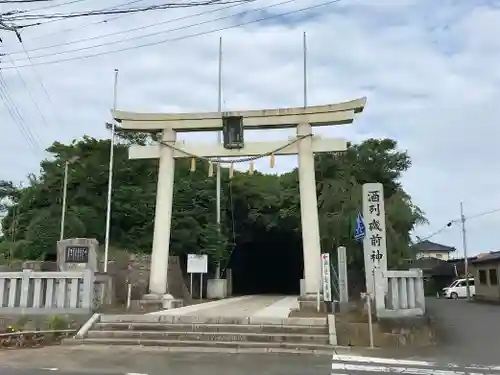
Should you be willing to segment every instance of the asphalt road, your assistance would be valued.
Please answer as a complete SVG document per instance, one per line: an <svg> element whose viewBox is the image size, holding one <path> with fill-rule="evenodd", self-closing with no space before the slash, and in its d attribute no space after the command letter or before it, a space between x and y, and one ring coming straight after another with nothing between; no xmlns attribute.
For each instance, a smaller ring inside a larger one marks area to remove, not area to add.
<svg viewBox="0 0 500 375"><path fill-rule="evenodd" d="M95 375L95 373L91 373L84 371L71 371L55 369L18 369L10 367L0 367L0 373L3 375L47 375L51 374L66 375ZM123 373L107 373L110 375L123 375Z"/></svg>
<svg viewBox="0 0 500 375"><path fill-rule="evenodd" d="M87 349L69 351L63 348L54 348L31 351L22 364L17 363L11 359L12 366L0 366L0 375L47 375L51 374L70 375L124 375L128 374L139 375L207 374L212 375L240 374L244 375L265 374L279 375L283 374L320 375L379 375L385 373L391 373L421 375L500 375L500 367L484 366L466 366L445 362L432 362L421 360L400 359L378 356L382 351L373 351L363 354L351 351L340 352L331 356L321 356L278 354L254 354L174 353L158 350L131 348L115 348L105 350ZM45 364L51 364L58 361L60 367L35 367ZM27 354L28 350L10 352L17 357L22 357L21 352ZM60 359L68 354L72 358ZM89 360L96 361L90 364Z"/></svg>
<svg viewBox="0 0 500 375"><path fill-rule="evenodd" d="M500 333L500 306L460 300L452 300L431 298L426 301L427 310L436 320L440 341L438 347L419 351L419 356L466 364L500 365L500 347L499 343Z"/></svg>
<svg viewBox="0 0 500 375"><path fill-rule="evenodd" d="M161 348L142 347L129 347L85 346L83 347L50 347L38 349L0 352L0 375L8 374L1 367L10 367L13 375L33 375L46 374L38 369L45 368L51 368L59 374L79 374L83 375L106 374L110 375L131 373L153 375L192 375L196 374L211 375L243 375L268 374L285 375L331 374L331 356L326 356L262 353L257 354L203 353L168 352ZM17 369L22 372L12 372Z"/></svg>

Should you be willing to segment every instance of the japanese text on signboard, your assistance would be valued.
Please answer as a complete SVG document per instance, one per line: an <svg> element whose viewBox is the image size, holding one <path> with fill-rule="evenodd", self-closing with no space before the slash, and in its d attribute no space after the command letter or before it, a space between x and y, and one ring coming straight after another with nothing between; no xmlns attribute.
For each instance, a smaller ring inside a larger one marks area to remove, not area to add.
<svg viewBox="0 0 500 375"><path fill-rule="evenodd" d="M380 262L384 256L380 249L382 245L383 241L384 232L381 223L384 214L381 210L381 200L382 198L379 190L373 190L367 192L368 210L369 216L367 221L370 234L369 240L372 250L370 257L372 261L376 261Z"/></svg>
<svg viewBox="0 0 500 375"><path fill-rule="evenodd" d="M322 270L322 274L323 290L324 301L332 301L331 285L330 262L330 258L328 253L323 253L321 257Z"/></svg>
<svg viewBox="0 0 500 375"><path fill-rule="evenodd" d="M89 259L89 247L87 246L67 246L65 250L65 258L67 263L88 263Z"/></svg>

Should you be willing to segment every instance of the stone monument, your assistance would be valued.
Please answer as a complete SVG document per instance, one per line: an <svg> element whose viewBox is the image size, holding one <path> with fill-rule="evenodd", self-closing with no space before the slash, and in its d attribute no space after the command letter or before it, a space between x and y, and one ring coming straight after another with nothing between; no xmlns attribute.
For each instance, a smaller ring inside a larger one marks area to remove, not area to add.
<svg viewBox="0 0 500 375"><path fill-rule="evenodd" d="M363 185L363 218L365 225L366 234L363 243L366 284L366 292L372 295L375 291L374 282L375 284L375 275L376 271L387 272L387 255L386 234L385 211L384 192L382 183L367 183ZM384 290L387 290L387 285L384 285Z"/></svg>
<svg viewBox="0 0 500 375"><path fill-rule="evenodd" d="M82 271L89 268L92 272L98 272L98 259L97 255L99 243L96 239L80 238L71 238L58 241L57 244L57 259L58 269L61 271Z"/></svg>
<svg viewBox="0 0 500 375"><path fill-rule="evenodd" d="M339 307L341 312L345 312L349 310L348 284L347 262L347 258L346 247L342 246L337 248L338 264L338 275L339 297Z"/></svg>

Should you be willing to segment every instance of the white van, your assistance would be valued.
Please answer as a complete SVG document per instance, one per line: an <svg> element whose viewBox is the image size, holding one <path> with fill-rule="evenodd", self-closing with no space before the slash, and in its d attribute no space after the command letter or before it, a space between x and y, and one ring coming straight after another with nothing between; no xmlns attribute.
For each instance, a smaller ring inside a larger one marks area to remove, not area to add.
<svg viewBox="0 0 500 375"><path fill-rule="evenodd" d="M454 299L463 298L467 297L466 278L456 280L449 286L443 289L443 293L446 298ZM475 295L475 287L474 278L470 278L468 279L470 294L471 297Z"/></svg>

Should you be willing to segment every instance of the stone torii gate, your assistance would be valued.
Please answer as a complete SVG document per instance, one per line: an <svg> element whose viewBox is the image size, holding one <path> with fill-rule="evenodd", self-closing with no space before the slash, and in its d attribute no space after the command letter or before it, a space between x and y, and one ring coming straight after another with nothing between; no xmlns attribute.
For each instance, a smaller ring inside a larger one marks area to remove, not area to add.
<svg viewBox="0 0 500 375"><path fill-rule="evenodd" d="M115 110L111 111L113 118L121 124L122 129L131 131L162 132L162 143L144 146L130 146L129 151L129 159L159 158L159 168L149 290L149 298L161 300L171 299L167 289L167 274L169 254L174 178L175 159L195 155L208 158L225 157L259 156L269 153L276 155L287 155L298 154L300 199L304 265L304 294L300 300L315 300L320 286L321 271L320 266L320 239L314 162L314 153L325 152L339 152L347 150L347 139L325 139L312 135L312 126L349 124L353 122L355 115L363 110L366 103L366 97L347 102L320 106L225 112L160 114L148 113L137 113ZM177 132L222 131L224 118L239 118L243 129L268 129L296 128L297 136L293 141L254 142L248 143L241 148L228 149L219 144L186 144L175 140Z"/></svg>

